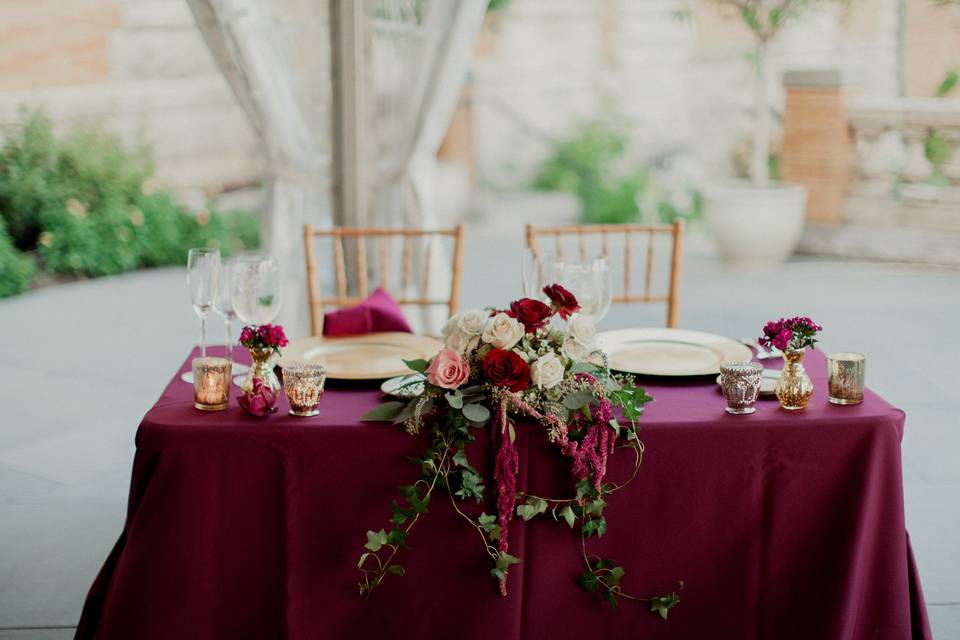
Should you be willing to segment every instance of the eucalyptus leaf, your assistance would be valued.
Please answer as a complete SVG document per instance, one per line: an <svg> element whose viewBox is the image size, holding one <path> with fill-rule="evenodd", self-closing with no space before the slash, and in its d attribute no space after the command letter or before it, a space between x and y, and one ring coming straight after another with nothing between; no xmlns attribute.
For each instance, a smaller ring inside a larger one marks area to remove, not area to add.
<svg viewBox="0 0 960 640"><path fill-rule="evenodd" d="M454 392L445 394L445 397L450 407L457 409L462 409L464 405L464 398L462 394L458 391Z"/></svg>
<svg viewBox="0 0 960 640"><path fill-rule="evenodd" d="M463 415L472 422L477 423L482 423L489 419L490 415L490 411L484 405L478 404L467 404L462 409Z"/></svg>
<svg viewBox="0 0 960 640"><path fill-rule="evenodd" d="M563 398L563 405L570 410L576 410L589 405L594 399L593 393L587 389L579 389L581 390L573 391Z"/></svg>

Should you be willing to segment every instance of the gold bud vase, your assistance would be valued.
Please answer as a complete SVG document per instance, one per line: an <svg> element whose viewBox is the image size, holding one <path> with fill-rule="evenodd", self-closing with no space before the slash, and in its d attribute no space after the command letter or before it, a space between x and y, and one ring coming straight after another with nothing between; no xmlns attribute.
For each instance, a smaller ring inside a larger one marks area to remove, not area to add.
<svg viewBox="0 0 960 640"><path fill-rule="evenodd" d="M263 385L269 389L275 394L279 394L281 389L281 383L274 372L273 367L270 363L271 358L274 352L272 348L249 348L252 364L245 378L242 387L243 394L248 394L252 392L253 388L253 380L257 378L261 379Z"/></svg>
<svg viewBox="0 0 960 640"><path fill-rule="evenodd" d="M784 366L777 383L775 391L781 407L787 410L801 410L806 408L814 390L812 382L805 370L803 364L804 349L799 349L783 351Z"/></svg>

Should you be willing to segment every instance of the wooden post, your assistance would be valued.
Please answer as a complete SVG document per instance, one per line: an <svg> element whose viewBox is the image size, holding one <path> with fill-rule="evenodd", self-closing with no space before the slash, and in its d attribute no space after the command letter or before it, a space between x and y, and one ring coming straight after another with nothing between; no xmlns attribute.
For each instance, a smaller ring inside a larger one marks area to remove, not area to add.
<svg viewBox="0 0 960 640"><path fill-rule="evenodd" d="M329 0L332 90L332 133L333 141L332 170L333 220L337 227L369 227L368 212L369 179L367 168L374 166L372 148L368 136L368 66L366 58L367 44L369 36L364 9L366 3L353 0ZM351 242L345 249L347 263L355 263L359 260L354 254L358 249ZM356 291L357 283L351 280L349 290Z"/></svg>
<svg viewBox="0 0 960 640"><path fill-rule="evenodd" d="M673 223L673 242L671 258L671 266L669 286L668 310L667 325L670 329L678 327L679 311L679 294L682 260L682 241L684 226L684 221L681 219L675 219Z"/></svg>

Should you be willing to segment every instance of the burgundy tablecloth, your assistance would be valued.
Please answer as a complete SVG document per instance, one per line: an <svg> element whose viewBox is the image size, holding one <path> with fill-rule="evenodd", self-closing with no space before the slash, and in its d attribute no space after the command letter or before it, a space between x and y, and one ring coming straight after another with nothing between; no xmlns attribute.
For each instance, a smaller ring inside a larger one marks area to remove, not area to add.
<svg viewBox="0 0 960 640"><path fill-rule="evenodd" d="M579 572L579 538L565 527L540 519L512 528L511 551L525 560L510 571L510 597L499 597L475 534L439 499L410 535L411 550L402 557L408 575L388 578L368 601L356 596L357 562L368 529L385 527L396 486L414 480L417 470L404 459L421 451L423 443L388 425L357 422L379 397L372 387L330 384L318 418L297 420L281 412L265 420L245 416L234 403L223 413L202 413L192 409L191 387L174 378L139 427L126 527L91 589L78 627L77 638L298 638L538 638L845 639L930 638L924 602L905 531L900 450L905 415L869 391L862 406L838 407L826 403L823 355L810 352L806 362L817 390L806 412L780 411L775 400L763 401L753 417L727 416L717 387L709 381L647 385L655 399L642 420L646 455L636 482L610 499L608 533L595 544L597 553L617 559L626 569L624 588L640 595L670 592L683 579L681 603L666 622L629 601L614 611L575 587L573 576ZM522 486L553 495L568 488L566 463L539 438L518 428ZM627 472L630 465L623 454L614 457L613 479ZM485 438L475 444L477 460L486 456Z"/></svg>

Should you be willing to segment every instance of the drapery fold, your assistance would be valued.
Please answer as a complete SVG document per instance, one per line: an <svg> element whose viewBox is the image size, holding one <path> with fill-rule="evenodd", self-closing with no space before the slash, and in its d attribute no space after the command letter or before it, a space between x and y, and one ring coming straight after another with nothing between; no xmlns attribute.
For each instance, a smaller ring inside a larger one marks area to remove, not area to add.
<svg viewBox="0 0 960 640"><path fill-rule="evenodd" d="M327 0L302 3L291 0L187 0L207 45L258 136L262 146L267 199L264 224L264 248L280 259L283 283L281 319L291 335L307 335L308 313L301 228L305 221L322 228L332 224L330 195L331 169L330 137L332 93L332 73L351 73L372 84L368 117L359 120L373 123L374 145L358 151L376 168L370 184L358 186L368 191L366 201L374 203L367 217L356 211L341 212L346 225L366 219L371 226L436 227L435 195L436 153L450 122L468 74L473 43L482 25L487 0L366 0L364 6L371 33L369 69L331 69L327 47L330 25ZM450 286L442 248L433 247L431 268L437 273L431 284L438 292ZM309 38L291 38L291 32L309 30Z"/></svg>

